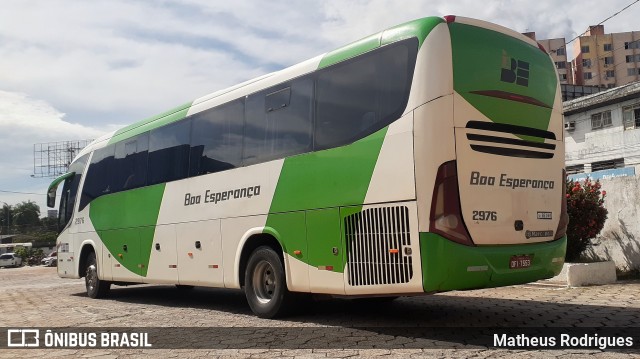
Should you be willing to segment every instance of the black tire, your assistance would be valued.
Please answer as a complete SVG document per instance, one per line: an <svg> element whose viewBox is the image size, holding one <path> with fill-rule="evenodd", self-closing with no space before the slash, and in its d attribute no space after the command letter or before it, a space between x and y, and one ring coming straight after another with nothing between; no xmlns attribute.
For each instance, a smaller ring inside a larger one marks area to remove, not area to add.
<svg viewBox="0 0 640 359"><path fill-rule="evenodd" d="M287 286L283 263L277 253L271 247L263 246L254 250L249 259L245 272L245 286L244 290L249 305L252 311L259 317L268 319L283 316L290 313L293 305L293 295L288 291Z"/></svg>
<svg viewBox="0 0 640 359"><path fill-rule="evenodd" d="M99 279L98 274L98 267L95 254L96 253L90 252L87 258L87 265L85 274L85 278L86 290L89 297L94 299L103 298L107 296L109 292L111 284L110 282Z"/></svg>

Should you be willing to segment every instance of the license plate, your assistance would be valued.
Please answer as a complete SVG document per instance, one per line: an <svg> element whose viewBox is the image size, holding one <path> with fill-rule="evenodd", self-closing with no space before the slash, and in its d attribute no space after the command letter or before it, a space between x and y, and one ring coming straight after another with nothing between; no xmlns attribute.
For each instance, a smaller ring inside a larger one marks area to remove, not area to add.
<svg viewBox="0 0 640 359"><path fill-rule="evenodd" d="M516 256L511 256L509 264L509 268L512 269L516 269L527 268L531 267L532 259L530 255L518 255Z"/></svg>

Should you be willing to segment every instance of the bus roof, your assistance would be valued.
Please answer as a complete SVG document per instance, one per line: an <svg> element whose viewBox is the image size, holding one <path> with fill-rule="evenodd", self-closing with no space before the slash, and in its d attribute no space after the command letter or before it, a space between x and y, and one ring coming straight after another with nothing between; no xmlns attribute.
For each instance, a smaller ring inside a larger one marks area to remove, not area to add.
<svg viewBox="0 0 640 359"><path fill-rule="evenodd" d="M260 90L303 74L327 67L372 50L381 46L412 37L417 37L420 45L435 26L445 22L444 18L436 17L426 17L392 27L301 63L278 71L255 78L234 86L214 92L188 103L183 104L157 115L147 118L116 131L110 136L101 137L85 148L78 156L87 153L104 145L122 141L147 131L181 120L187 116Z"/></svg>

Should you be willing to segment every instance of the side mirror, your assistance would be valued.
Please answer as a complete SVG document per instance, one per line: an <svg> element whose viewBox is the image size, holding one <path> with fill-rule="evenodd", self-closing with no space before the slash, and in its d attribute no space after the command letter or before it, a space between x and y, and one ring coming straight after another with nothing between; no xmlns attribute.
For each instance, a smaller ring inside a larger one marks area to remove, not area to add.
<svg viewBox="0 0 640 359"><path fill-rule="evenodd" d="M56 187L50 188L48 189L47 196L47 207L51 208L55 208L56 196L57 185Z"/></svg>
<svg viewBox="0 0 640 359"><path fill-rule="evenodd" d="M75 175L75 172L68 172L70 173L66 173L59 177L54 180L50 185L47 191L47 205L50 209L55 207L56 193L58 185L62 182L71 177Z"/></svg>

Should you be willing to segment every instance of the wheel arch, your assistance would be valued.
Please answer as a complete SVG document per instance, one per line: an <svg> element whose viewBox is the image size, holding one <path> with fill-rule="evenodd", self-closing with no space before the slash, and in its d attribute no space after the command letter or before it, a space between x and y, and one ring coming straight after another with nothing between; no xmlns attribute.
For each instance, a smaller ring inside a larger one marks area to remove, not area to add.
<svg viewBox="0 0 640 359"><path fill-rule="evenodd" d="M285 249L282 243L279 239L279 235L277 231L269 227L256 227L247 231L239 243L236 254L234 277L234 283L237 288L244 286L244 274L250 256L254 250L261 246L267 246L273 249L278 255L283 264L287 282L289 282L289 278L286 259L284 253Z"/></svg>
<svg viewBox="0 0 640 359"><path fill-rule="evenodd" d="M95 254L97 263L100 263L100 258L98 252L96 248L96 244L91 240L86 240L81 243L80 248L78 259L78 264L77 271L79 278L83 278L86 273L87 260L90 253L92 252ZM99 264L97 268L102 268Z"/></svg>

